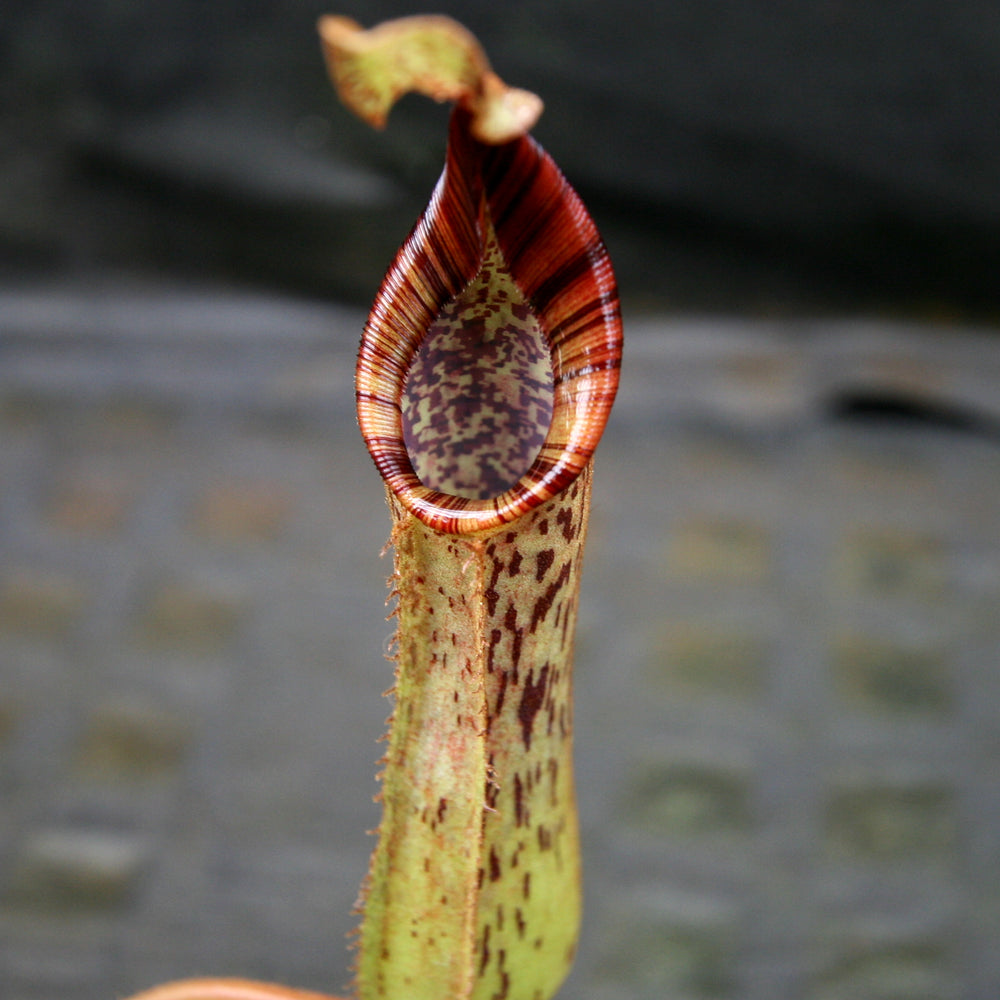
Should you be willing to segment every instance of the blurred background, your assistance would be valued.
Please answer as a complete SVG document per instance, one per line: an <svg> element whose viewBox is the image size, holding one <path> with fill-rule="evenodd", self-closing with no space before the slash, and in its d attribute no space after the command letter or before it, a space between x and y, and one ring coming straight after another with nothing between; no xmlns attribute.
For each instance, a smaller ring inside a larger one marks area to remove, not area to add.
<svg viewBox="0 0 1000 1000"><path fill-rule="evenodd" d="M435 8L463 19L484 41L501 76L543 94L549 106L536 131L602 221L629 301L652 307L762 310L872 308L928 313L997 315L1000 201L996 181L1000 147L1000 11L976 0L871 4L826 0L771 5L725 0L696 4L521 1L451 3ZM10 0L2 17L3 186L0 216L4 270L14 277L111 269L231 281L364 302L440 170L444 111L412 97L397 110L386 134L374 134L337 106L316 53L314 22L328 8L305 0L160 4ZM415 10L396 2L345 3L340 10L365 24Z"/></svg>
<svg viewBox="0 0 1000 1000"><path fill-rule="evenodd" d="M996 1000L1000 978L1000 349L1000 6L978 0L626 3L515 1L436 4L479 35L501 77L546 99L536 134L586 200L617 265L629 336L622 393L601 451L578 644L577 734L589 901L581 952L565 1000ZM384 613L388 512L354 422L351 381L359 328L386 266L425 203L442 165L447 110L411 96L376 134L339 107L327 81L314 26L320 13L344 13L367 25L416 10L398 3L247 2L6 0L0 22L0 996L14 1000L104 1000L186 974L241 974L336 992L349 978L345 933L379 813L371 801L391 678Z"/></svg>

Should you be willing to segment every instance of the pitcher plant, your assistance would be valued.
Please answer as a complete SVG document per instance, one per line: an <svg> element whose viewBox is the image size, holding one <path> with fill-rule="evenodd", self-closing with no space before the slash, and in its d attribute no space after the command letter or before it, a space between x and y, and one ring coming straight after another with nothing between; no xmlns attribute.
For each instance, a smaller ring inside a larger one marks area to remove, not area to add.
<svg viewBox="0 0 1000 1000"><path fill-rule="evenodd" d="M572 654L594 455L618 387L622 326L610 259L584 206L548 155L527 135L543 108L535 95L506 86L492 71L476 39L446 17L409 17L365 31L344 17L323 17L318 28L331 76L345 104L379 128L398 96L413 90L453 103L444 171L424 212L388 270L364 329L356 371L357 412L362 435L384 483L392 521L396 629L394 707L381 775L382 820L362 895L353 994L358 1000L547 1000L555 994L573 962L581 910L580 855L572 760ZM315 993L241 980L203 979L168 983L133 1000L333 1000Z"/></svg>

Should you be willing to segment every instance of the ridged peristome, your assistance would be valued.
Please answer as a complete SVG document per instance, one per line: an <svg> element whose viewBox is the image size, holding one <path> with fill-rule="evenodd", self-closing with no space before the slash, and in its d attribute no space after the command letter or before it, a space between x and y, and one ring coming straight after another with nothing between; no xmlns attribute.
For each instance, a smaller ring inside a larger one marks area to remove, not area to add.
<svg viewBox="0 0 1000 1000"><path fill-rule="evenodd" d="M428 207L386 275L364 331L357 369L358 416L363 436L382 477L397 499L428 526L449 533L473 533L500 527L561 492L586 467L599 441L617 389L621 354L621 329L616 285L608 255L583 204L546 153L528 136L497 147L480 144L468 134L468 114L459 108L453 112L445 170ZM526 474L507 491L485 500L437 491L419 481L403 437L401 403L410 367L425 336L439 314L477 275L492 233L512 279L533 311L549 351L554 379L554 406L544 445Z"/></svg>

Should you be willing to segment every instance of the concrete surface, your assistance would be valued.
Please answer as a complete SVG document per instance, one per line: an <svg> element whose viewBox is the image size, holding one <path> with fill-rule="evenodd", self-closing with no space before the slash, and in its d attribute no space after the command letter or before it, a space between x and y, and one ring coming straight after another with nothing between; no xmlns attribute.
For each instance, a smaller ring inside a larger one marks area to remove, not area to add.
<svg viewBox="0 0 1000 1000"><path fill-rule="evenodd" d="M564 1000L994 1000L1000 992L1000 438L1000 355L994 330L902 327L875 321L755 322L675 317L631 322L623 395L600 452L578 644L577 734L588 904L582 950ZM387 511L352 417L351 368L362 315L332 306L171 287L13 288L0 296L0 990L4 1000L112 1000L161 980L203 973L239 974L334 991L348 981L350 912L378 816L371 799L392 668L384 660Z"/></svg>

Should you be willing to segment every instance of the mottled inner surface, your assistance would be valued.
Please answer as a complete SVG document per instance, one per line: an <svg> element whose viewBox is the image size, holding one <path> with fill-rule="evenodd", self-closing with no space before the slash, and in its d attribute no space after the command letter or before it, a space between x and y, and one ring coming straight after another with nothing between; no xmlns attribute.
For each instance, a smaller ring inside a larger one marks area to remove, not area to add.
<svg viewBox="0 0 1000 1000"><path fill-rule="evenodd" d="M550 423L553 404L553 375L548 348L536 318L508 273L501 251L490 227L480 271L464 291L445 306L429 330L408 374L402 405L403 436L415 472L424 485L448 494L483 500L500 494L514 485L530 467L541 448Z"/></svg>

